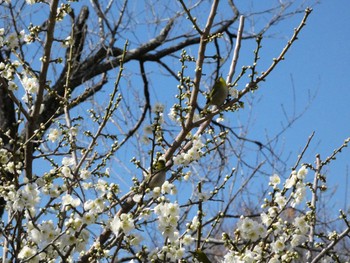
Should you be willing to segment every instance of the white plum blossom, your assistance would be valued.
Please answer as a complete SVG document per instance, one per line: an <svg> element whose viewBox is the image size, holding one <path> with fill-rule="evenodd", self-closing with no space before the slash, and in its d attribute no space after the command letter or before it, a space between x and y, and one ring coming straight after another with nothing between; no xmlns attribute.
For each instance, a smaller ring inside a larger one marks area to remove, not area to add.
<svg viewBox="0 0 350 263"><path fill-rule="evenodd" d="M74 159L69 157L64 157L62 160L62 165L66 166L70 166L74 165Z"/></svg>
<svg viewBox="0 0 350 263"><path fill-rule="evenodd" d="M163 236L171 241L175 241L178 236L177 225L179 217L179 210L180 212L179 205L176 203L159 203L154 209L154 213L159 216L158 217L158 227Z"/></svg>
<svg viewBox="0 0 350 263"><path fill-rule="evenodd" d="M304 180L308 172L308 170L304 164L298 171L297 174L298 179Z"/></svg>
<svg viewBox="0 0 350 263"><path fill-rule="evenodd" d="M302 234L306 234L309 230L309 225L306 220L304 216L300 216L302 217L297 217L294 219L294 223L295 227L296 227L300 230Z"/></svg>
<svg viewBox="0 0 350 263"><path fill-rule="evenodd" d="M142 201L143 195L139 194L135 194L132 199L134 199L132 200L136 203L140 203Z"/></svg>
<svg viewBox="0 0 350 263"><path fill-rule="evenodd" d="M301 181L296 184L296 188L293 194L294 199L291 203L291 206L294 207L299 204L304 200L306 193L306 185L302 182Z"/></svg>
<svg viewBox="0 0 350 263"><path fill-rule="evenodd" d="M268 213L270 217L275 217L277 215L278 209L278 208L274 206L275 207L271 207L268 209Z"/></svg>
<svg viewBox="0 0 350 263"><path fill-rule="evenodd" d="M88 212L84 213L82 220L82 222L88 225L90 225L95 222L96 218L96 214L91 212Z"/></svg>
<svg viewBox="0 0 350 263"><path fill-rule="evenodd" d="M279 192L277 192L274 197L275 202L278 204L279 208L283 208L285 205L287 201L285 197L286 196L284 196Z"/></svg>
<svg viewBox="0 0 350 263"><path fill-rule="evenodd" d="M281 181L279 176L276 174L272 174L274 175L270 176L270 183L274 188L279 184L280 184Z"/></svg>
<svg viewBox="0 0 350 263"><path fill-rule="evenodd" d="M243 239L248 240L255 241L259 238L264 236L266 231L264 226L256 221L252 220L253 219L241 217L238 223L237 222L238 229Z"/></svg>
<svg viewBox="0 0 350 263"><path fill-rule="evenodd" d="M224 261L223 259L222 263L245 263L244 260L240 259L239 256L235 255L236 254L232 251L229 251L224 257Z"/></svg>
<svg viewBox="0 0 350 263"><path fill-rule="evenodd" d="M116 236L118 235L120 231L122 231L126 234L127 234L133 230L135 228L133 219L132 214L126 214L124 213L120 215L120 217L117 215L115 215L113 219L110 223L110 226L112 231Z"/></svg>
<svg viewBox="0 0 350 263"><path fill-rule="evenodd" d="M9 160L9 157L11 154L9 151L3 148L1 149L0 150L0 163L3 164L7 164Z"/></svg>
<svg viewBox="0 0 350 263"><path fill-rule="evenodd" d="M292 241L291 239L290 243L292 247L296 247L300 245L306 241L307 240L305 235L301 235L295 234L294 236L293 234Z"/></svg>
<svg viewBox="0 0 350 263"><path fill-rule="evenodd" d="M265 226L269 226L272 222L272 218L267 214L265 213L261 213L260 216L262 222Z"/></svg>
<svg viewBox="0 0 350 263"><path fill-rule="evenodd" d="M279 237L278 239L274 241L271 245L272 251L277 254L285 249L285 241L284 237Z"/></svg>
<svg viewBox="0 0 350 263"><path fill-rule="evenodd" d="M23 247L18 255L18 258L21 259L26 259L31 257L35 255L37 251L36 250L34 247L30 247L26 245L26 246Z"/></svg>
<svg viewBox="0 0 350 263"><path fill-rule="evenodd" d="M48 138L51 142L55 142L59 137L59 135L60 137L62 133L61 132L59 129L50 129L49 131Z"/></svg>
<svg viewBox="0 0 350 263"><path fill-rule="evenodd" d="M100 197L98 198L93 201L94 203L94 209L90 211L93 211L97 213L100 213L104 211L105 207L105 203L104 198Z"/></svg>
<svg viewBox="0 0 350 263"><path fill-rule="evenodd" d="M62 196L62 206L67 206L78 207L81 203L80 199L78 198L74 198L69 194L65 194L67 195Z"/></svg>
<svg viewBox="0 0 350 263"><path fill-rule="evenodd" d="M58 197L61 193L60 187L57 185L50 184L46 186L45 187L43 191L44 193L49 195L51 197Z"/></svg>
<svg viewBox="0 0 350 263"><path fill-rule="evenodd" d="M236 89L232 87L229 89L229 93L230 95L233 99L237 99L239 95L239 91Z"/></svg>
<svg viewBox="0 0 350 263"><path fill-rule="evenodd" d="M91 175L90 171L86 170L87 169L83 169L81 170L80 171L80 177L85 180L89 178Z"/></svg>
<svg viewBox="0 0 350 263"><path fill-rule="evenodd" d="M297 175L296 171L294 171L290 174L292 175L287 179L285 184L285 188L288 189L292 188L294 185L295 187L295 185L297 181Z"/></svg>
<svg viewBox="0 0 350 263"><path fill-rule="evenodd" d="M180 165L185 163L184 155L183 154L180 154L176 155L173 159L175 165Z"/></svg>
<svg viewBox="0 0 350 263"><path fill-rule="evenodd" d="M12 91L16 91L18 88L18 86L14 83L16 82L10 81L8 83L8 89Z"/></svg>
<svg viewBox="0 0 350 263"><path fill-rule="evenodd" d="M39 88L39 84L37 79L35 78L29 78L26 76L22 79L22 83L25 90L30 93L35 94L38 92Z"/></svg>
<svg viewBox="0 0 350 263"><path fill-rule="evenodd" d="M194 216L192 220L188 225L188 228L191 230L195 230L199 227L199 223L198 216Z"/></svg>
<svg viewBox="0 0 350 263"><path fill-rule="evenodd" d="M39 203L40 199L39 193L40 195L40 193L36 184L27 184L23 187L25 188L20 189L16 192L9 193L10 202L12 203L12 208L15 210L20 211L26 208L30 210L33 214L35 211L35 206Z"/></svg>
<svg viewBox="0 0 350 263"><path fill-rule="evenodd" d="M280 263L281 261L280 262L279 257L280 256L276 255L275 256L271 258L268 262L269 263Z"/></svg>
<svg viewBox="0 0 350 263"><path fill-rule="evenodd" d="M6 42L7 46L12 49L17 48L19 45L19 41L21 37L21 35L17 35L17 33L13 33L11 34L7 37Z"/></svg>
<svg viewBox="0 0 350 263"><path fill-rule="evenodd" d="M43 245L45 245L55 239L59 234L59 230L56 229L52 220L47 220L49 221L43 221L41 224L37 225L37 228L32 227L28 226L29 234L31 240L38 244Z"/></svg>
<svg viewBox="0 0 350 263"><path fill-rule="evenodd" d="M23 41L27 43L28 44L32 43L33 41L34 43L35 38L34 40L34 36L33 38L30 34L25 34L23 38Z"/></svg>
<svg viewBox="0 0 350 263"><path fill-rule="evenodd" d="M170 181L165 181L161 187L161 193L163 194L167 194L171 193L172 194L176 194L176 188L174 184L170 183L168 182Z"/></svg>
<svg viewBox="0 0 350 263"><path fill-rule="evenodd" d="M186 246L190 246L194 241L195 240L191 235L187 234L183 236L181 240L183 245Z"/></svg>
<svg viewBox="0 0 350 263"><path fill-rule="evenodd" d="M195 161L196 161L201 157L203 153L201 149L205 146L204 145L202 141L200 136L193 138L192 143L192 147L186 152L181 153L175 156L174 159L174 163L181 165L179 164L187 165L192 162Z"/></svg>
<svg viewBox="0 0 350 263"><path fill-rule="evenodd" d="M103 193L106 193L108 188L108 184L105 180L101 179L98 179L97 183L95 185L95 189Z"/></svg>
<svg viewBox="0 0 350 263"><path fill-rule="evenodd" d="M68 178L73 179L73 174L72 176L71 169L67 166L63 166L61 169L61 173L62 173L64 177Z"/></svg>
<svg viewBox="0 0 350 263"><path fill-rule="evenodd" d="M14 174L15 172L15 163L12 161L11 161L7 163L5 170L10 173Z"/></svg>
<svg viewBox="0 0 350 263"><path fill-rule="evenodd" d="M173 121L174 121L178 122L179 120L178 118L176 109L173 107L171 107L170 110L169 114L168 112L168 117Z"/></svg>
<svg viewBox="0 0 350 263"><path fill-rule="evenodd" d="M129 241L130 245L135 246L139 245L140 243L143 239L143 237L137 234L132 234L127 237Z"/></svg>

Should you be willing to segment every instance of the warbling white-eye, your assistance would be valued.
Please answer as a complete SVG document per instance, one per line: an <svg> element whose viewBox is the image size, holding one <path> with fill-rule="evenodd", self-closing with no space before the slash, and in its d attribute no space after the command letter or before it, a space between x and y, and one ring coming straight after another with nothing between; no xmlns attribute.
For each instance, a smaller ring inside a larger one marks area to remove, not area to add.
<svg viewBox="0 0 350 263"><path fill-rule="evenodd" d="M207 98L207 103L204 109L206 109L211 105L216 105L218 109L223 103L224 103L228 95L228 88L225 80L221 77L219 77L216 81Z"/></svg>
<svg viewBox="0 0 350 263"><path fill-rule="evenodd" d="M156 187L161 187L165 181L166 177L166 162L164 159L160 158L161 159L158 159L153 168L152 173L153 174L148 173L146 176L145 181L147 182L148 186L150 189L154 189Z"/></svg>

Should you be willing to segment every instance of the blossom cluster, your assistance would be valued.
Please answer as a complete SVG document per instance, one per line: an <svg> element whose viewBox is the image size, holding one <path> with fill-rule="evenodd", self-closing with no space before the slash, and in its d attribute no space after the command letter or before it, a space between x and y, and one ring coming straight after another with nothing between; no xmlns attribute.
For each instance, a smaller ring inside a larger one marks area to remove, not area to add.
<svg viewBox="0 0 350 263"><path fill-rule="evenodd" d="M203 154L202 147L203 149L204 145L201 139L201 136L196 136L198 137L194 137L192 141L192 146L188 151L179 153L179 154L174 157L174 164L179 165L187 165L192 162L195 161L199 160L199 159Z"/></svg>
<svg viewBox="0 0 350 263"><path fill-rule="evenodd" d="M193 243L194 239L191 235L187 234L180 235L178 228L178 222L180 215L180 208L178 203L172 203L164 200L154 207L154 212L158 217L158 229L166 241L167 241L161 249L156 249L150 252L148 259L151 261L156 260L160 260L168 262L175 262L181 259L185 254L185 247L189 246Z"/></svg>
<svg viewBox="0 0 350 263"><path fill-rule="evenodd" d="M246 245L242 251L234 249L230 250L224 257L223 262L227 263L232 262L260 262L264 261L273 263L282 262L289 262L293 260L300 260L300 256L298 248L308 240L308 234L310 229L309 220L310 211L294 217L294 219L286 217L282 219L283 213L289 204L291 210L297 205L304 201L306 192L305 182L304 181L308 172L307 167L303 166L297 171L293 171L284 185L283 189L278 188L281 182L280 177L275 174L270 177L270 185L273 187L272 200L266 202L262 207L267 208L266 212L261 213L259 218L250 218L242 216L237 224L237 228L235 232L236 238L236 242L243 241ZM225 233L222 238L227 241L229 238ZM286 191L293 188L291 192ZM259 241L266 240L263 242Z"/></svg>

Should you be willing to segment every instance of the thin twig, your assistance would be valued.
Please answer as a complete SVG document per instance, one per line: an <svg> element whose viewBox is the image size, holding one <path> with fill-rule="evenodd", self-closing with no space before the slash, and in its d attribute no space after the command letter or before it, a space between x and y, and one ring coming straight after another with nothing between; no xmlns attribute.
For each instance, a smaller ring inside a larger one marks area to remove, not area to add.
<svg viewBox="0 0 350 263"><path fill-rule="evenodd" d="M244 26L244 17L242 14L240 17L238 30L237 33L236 43L233 55L233 57L230 68L229 73L226 80L227 83L231 83L232 81L232 79L235 73L236 66L238 61L240 48L241 46L241 42Z"/></svg>
<svg viewBox="0 0 350 263"><path fill-rule="evenodd" d="M334 240L330 243L328 245L326 248L322 249L322 251L316 256L314 258L311 262L312 263L320 262L318 261L329 251L341 240L345 237L350 233L350 227L349 227L343 231L339 236L338 234L338 238Z"/></svg>
<svg viewBox="0 0 350 263"><path fill-rule="evenodd" d="M258 77L256 78L255 83L257 83L265 79L272 71L277 65L280 61L284 60L284 57L287 52L292 45L294 41L295 41L298 39L298 35L301 31L304 26L306 25L306 21L312 10L311 8L307 8L306 7L304 16L301 22L298 27L294 30L294 33L292 37L282 51L278 57L279 58L274 59L270 67Z"/></svg>
<svg viewBox="0 0 350 263"><path fill-rule="evenodd" d="M312 133L309 137L306 144L301 153L301 154L298 155L298 159L297 159L296 163L292 169L292 170L296 170L297 167L301 161L303 156L308 148L315 133L316 132L312 132Z"/></svg>
<svg viewBox="0 0 350 263"><path fill-rule="evenodd" d="M191 15L190 11L186 6L183 0L178 1L180 2L185 11L188 16L188 18L192 23L197 32L201 35L203 34L202 30L199 27L196 22L196 19Z"/></svg>

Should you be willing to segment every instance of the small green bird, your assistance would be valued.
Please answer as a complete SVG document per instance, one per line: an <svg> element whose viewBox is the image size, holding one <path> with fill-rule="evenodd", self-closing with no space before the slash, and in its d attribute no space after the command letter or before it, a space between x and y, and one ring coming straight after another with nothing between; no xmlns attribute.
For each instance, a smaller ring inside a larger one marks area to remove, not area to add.
<svg viewBox="0 0 350 263"><path fill-rule="evenodd" d="M156 187L161 187L165 181L166 177L166 162L164 159L160 158L161 159L158 159L153 169L153 174L151 174L149 173L146 177L147 183L148 181L148 186L150 189L154 189Z"/></svg>
<svg viewBox="0 0 350 263"><path fill-rule="evenodd" d="M223 103L224 103L228 95L228 88L225 80L221 77L219 77L215 82L215 83L209 94L207 99L207 103L204 109L206 109L211 105L216 105L218 109Z"/></svg>

